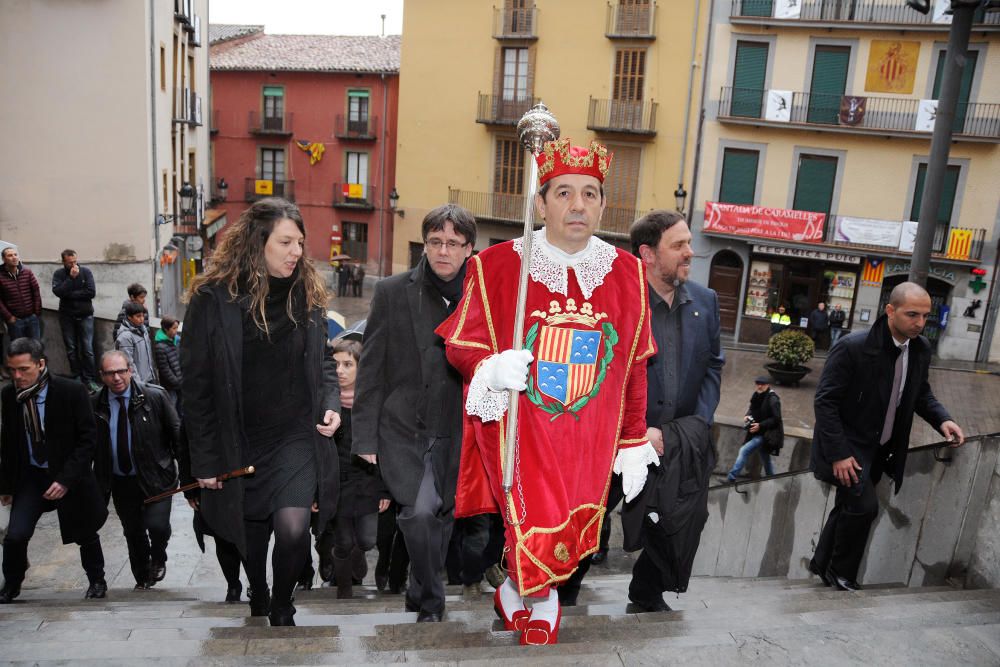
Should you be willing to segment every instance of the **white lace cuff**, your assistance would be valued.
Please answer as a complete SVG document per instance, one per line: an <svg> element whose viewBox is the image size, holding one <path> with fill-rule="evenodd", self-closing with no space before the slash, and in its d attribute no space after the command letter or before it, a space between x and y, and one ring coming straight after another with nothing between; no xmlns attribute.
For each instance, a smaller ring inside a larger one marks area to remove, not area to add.
<svg viewBox="0 0 1000 667"><path fill-rule="evenodd" d="M484 370L492 357L484 362L475 373L470 383L465 407L468 415L480 417L484 423L500 420L507 411L510 399L509 391L505 390L499 391L493 391L488 387Z"/></svg>

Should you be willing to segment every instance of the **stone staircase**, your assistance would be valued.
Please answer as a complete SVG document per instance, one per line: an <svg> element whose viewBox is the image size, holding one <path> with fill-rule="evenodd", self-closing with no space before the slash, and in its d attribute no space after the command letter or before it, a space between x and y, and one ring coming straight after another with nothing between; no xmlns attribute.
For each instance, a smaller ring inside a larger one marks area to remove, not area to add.
<svg viewBox="0 0 1000 667"><path fill-rule="evenodd" d="M355 587L355 600L337 601L331 588L297 592L297 628L269 628L265 619L248 617L248 606L220 603L225 588L187 587L142 591L113 587L106 600L84 601L77 589L61 591L28 587L16 603L0 607L0 662L17 664L192 665L431 663L626 665L825 664L1000 665L1000 591L933 587L872 586L856 593L835 592L810 579L694 577L688 593L667 600L675 611L636 615L625 612L628 575L594 567L585 583L578 607L565 609L559 645L551 647L519 647L516 633L503 631L493 611L490 593L475 601L464 600L458 587L449 587L445 623L415 625L415 614L402 611L402 596L377 593L373 587Z"/></svg>

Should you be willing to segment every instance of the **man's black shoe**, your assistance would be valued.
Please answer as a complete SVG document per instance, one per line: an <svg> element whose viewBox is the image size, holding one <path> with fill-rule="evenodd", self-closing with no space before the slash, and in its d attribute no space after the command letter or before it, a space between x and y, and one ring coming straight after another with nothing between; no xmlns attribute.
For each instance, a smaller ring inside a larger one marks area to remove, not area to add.
<svg viewBox="0 0 1000 667"><path fill-rule="evenodd" d="M151 585L164 579L166 571L166 567L165 562L155 561L151 561L149 567L149 573L148 580Z"/></svg>
<svg viewBox="0 0 1000 667"><path fill-rule="evenodd" d="M295 606L289 603L286 607L275 608L268 614L271 627L284 626L295 626L294 615L296 612Z"/></svg>
<svg viewBox="0 0 1000 667"><path fill-rule="evenodd" d="M828 587L833 586L826 570L819 567L819 566L814 559L810 559L808 566L809 572L819 577L823 584Z"/></svg>
<svg viewBox="0 0 1000 667"><path fill-rule="evenodd" d="M439 613L424 611L420 611L417 618L417 623L432 622L442 622L442 615Z"/></svg>
<svg viewBox="0 0 1000 667"><path fill-rule="evenodd" d="M20 586L4 586L0 591L0 604L9 604L20 595Z"/></svg>
<svg viewBox="0 0 1000 667"><path fill-rule="evenodd" d="M840 576L831 566L827 571L827 576L831 582L831 585L838 590L852 592L862 590L862 586L857 581Z"/></svg>
<svg viewBox="0 0 1000 667"><path fill-rule="evenodd" d="M591 560L592 564L598 564L596 565L604 564L607 560L608 554L608 550L599 550L592 555Z"/></svg>
<svg viewBox="0 0 1000 667"><path fill-rule="evenodd" d="M228 588L225 600L225 602L230 603L236 603L240 602L241 597L242 593L242 584L240 583L235 586Z"/></svg>
<svg viewBox="0 0 1000 667"><path fill-rule="evenodd" d="M107 589L107 585L105 579L101 579L91 582L85 594L85 599L102 599L106 597Z"/></svg>
<svg viewBox="0 0 1000 667"><path fill-rule="evenodd" d="M655 600L643 601L639 601L629 596L630 603L626 607L626 613L646 613L671 611L671 608L660 598Z"/></svg>
<svg viewBox="0 0 1000 667"><path fill-rule="evenodd" d="M251 612L251 616L266 616L269 614L271 603L269 591L266 587L265 590L260 592L254 591L250 591L250 595L249 604Z"/></svg>

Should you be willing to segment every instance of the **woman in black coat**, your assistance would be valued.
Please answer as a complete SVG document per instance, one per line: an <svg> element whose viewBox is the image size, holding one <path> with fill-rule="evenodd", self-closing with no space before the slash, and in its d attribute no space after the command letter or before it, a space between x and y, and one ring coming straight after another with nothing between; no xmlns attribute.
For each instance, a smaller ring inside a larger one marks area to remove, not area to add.
<svg viewBox="0 0 1000 667"><path fill-rule="evenodd" d="M336 376L324 353L326 337L325 309L327 298L322 279L308 260L303 260L304 224L297 206L277 197L255 202L226 233L207 270L192 283L181 348L185 424L190 445L191 471L202 489L200 504L204 519L215 534L236 544L246 556L252 615L268 614L272 625L294 625L291 594L308 555L310 508L315 507L322 523L336 512L338 470L336 451L330 439L340 422ZM273 598L269 598L266 576L267 549L272 530L275 536L273 563ZM219 475L252 464L257 472L252 476L220 483Z"/></svg>

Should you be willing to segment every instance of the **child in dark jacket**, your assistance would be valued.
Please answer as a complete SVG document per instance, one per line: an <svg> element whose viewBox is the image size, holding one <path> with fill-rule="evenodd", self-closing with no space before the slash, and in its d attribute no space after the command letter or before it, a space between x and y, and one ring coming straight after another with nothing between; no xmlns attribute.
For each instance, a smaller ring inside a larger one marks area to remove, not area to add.
<svg viewBox="0 0 1000 667"><path fill-rule="evenodd" d="M174 400L179 414L181 414L181 393L182 375L177 338L180 323L177 319L169 316L164 316L161 320L161 327L156 333L153 344L155 361L160 383Z"/></svg>

